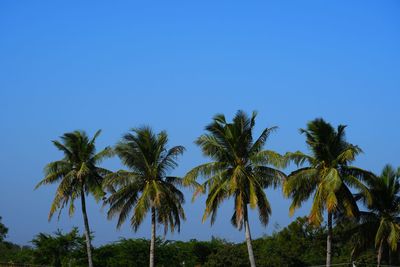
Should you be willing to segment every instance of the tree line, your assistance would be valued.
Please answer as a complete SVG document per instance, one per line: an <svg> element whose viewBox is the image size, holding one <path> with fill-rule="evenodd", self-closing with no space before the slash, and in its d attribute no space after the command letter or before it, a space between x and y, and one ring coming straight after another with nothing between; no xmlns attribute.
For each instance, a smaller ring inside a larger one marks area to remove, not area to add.
<svg viewBox="0 0 400 267"><path fill-rule="evenodd" d="M282 229L277 225L272 235L263 236L253 240L254 255L259 266L274 267L278 266L293 267L320 266L325 262L327 229L324 224L318 227L310 223L307 217L300 217ZM15 267L51 266L56 267L82 267L87 266L85 236L79 233L78 228L74 228L69 232L62 232L58 230L52 234L42 233L37 234L31 242L31 246L20 246L4 240L0 242L0 266ZM250 265L247 256L247 247L245 243L231 243L226 240L215 237L208 241L191 240L185 241L164 240L158 237L155 243L157 254L155 261L156 266L173 267L179 266L194 267L204 266L209 267L246 267ZM150 241L145 239L121 239L117 241L92 248L93 258L93 265L100 267L139 267L148 265ZM356 225L353 221L334 225L333 230L335 238L333 245L334 256L332 264L349 263L355 261L355 267L367 267L376 265L376 254L374 245L371 243L360 251L355 258L350 256L357 242L357 238L353 234ZM383 264L399 264L399 252L389 254L384 252L382 259ZM343 266L353 267L352 263Z"/></svg>
<svg viewBox="0 0 400 267"><path fill-rule="evenodd" d="M49 163L45 168L45 176L36 187L57 182L58 186L50 209L49 220L55 212L67 207L71 216L75 211L74 201L80 198L85 229L84 233L88 266L94 267L89 222L86 209L86 197L89 193L109 207L107 218L117 217L117 228L128 219L135 232L149 212L152 224L147 265L155 267L157 242L156 225L164 226L164 232L180 230L181 221L187 218L183 209L184 197L179 188L191 187L194 199L201 194L207 194L203 221L210 217L211 225L215 221L219 205L228 198L235 200L231 223L240 230L244 228L248 263L252 267L257 265L264 266L260 258L254 251L247 209L257 209L261 224L267 225L272 210L264 189L281 187L284 195L292 200L289 210L291 214L307 200L312 198L312 205L307 222L318 229L323 222L325 213L327 217L325 266L332 266L334 251L334 225L339 222L353 225L351 234L356 240L350 254L354 257L374 240L377 266L380 266L385 250L396 252L400 233L398 221L399 207L399 171L390 166L385 166L382 174L378 175L352 165L356 158L362 151L358 146L348 142L345 137L346 126L340 125L336 128L322 119L311 120L301 132L305 137L309 152L288 152L283 155L265 148L265 143L276 127L265 128L256 139L253 135L256 119L255 111L249 117L244 111L238 111L230 122L221 114L217 114L205 128L205 132L194 141L210 161L195 167L183 177L169 176L170 172L178 166L177 159L186 149L182 146L168 147L168 136L166 132L154 133L150 127L135 128L125 134L115 146L96 151L95 142L101 131L90 138L82 130L64 134L59 141L52 142L65 156L60 160ZM126 169L112 172L99 166L102 160L115 155L119 156ZM299 168L288 174L283 171L292 162ZM368 211L360 211L358 203L363 203Z"/></svg>

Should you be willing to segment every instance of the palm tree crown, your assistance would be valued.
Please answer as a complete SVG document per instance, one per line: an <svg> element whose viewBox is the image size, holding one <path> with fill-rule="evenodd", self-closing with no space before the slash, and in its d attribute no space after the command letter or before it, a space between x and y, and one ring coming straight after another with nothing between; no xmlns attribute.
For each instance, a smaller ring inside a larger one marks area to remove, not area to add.
<svg viewBox="0 0 400 267"><path fill-rule="evenodd" d="M252 208L258 207L259 217L262 224L267 225L271 212L271 208L264 190L268 186L277 186L286 175L282 172L267 165L281 166L282 158L278 153L262 149L268 137L275 127L264 129L258 139L253 140L253 131L255 124L256 112L250 118L242 111L238 111L231 124L227 122L224 115L217 115L213 118L213 122L206 127L207 133L202 135L196 140L196 144L200 146L204 155L210 157L213 161L194 168L184 177L187 184L194 183L198 176L203 176L206 180L197 186L194 196L208 191L203 221L211 215L211 225L215 221L218 207L223 200L233 197L234 201L234 211L230 221L234 226L240 229L245 225L246 238L251 266L255 266L254 258L251 243L251 238L248 220L248 204Z"/></svg>
<svg viewBox="0 0 400 267"><path fill-rule="evenodd" d="M69 213L71 216L74 212L74 200L84 194L91 193L98 201L104 194L101 186L104 175L111 173L107 170L97 166L103 159L112 155L112 149L108 147L97 153L96 152L95 141L102 131L98 130L91 140L84 131L77 131L66 133L60 137L62 141L53 141L53 144L64 154L64 158L60 160L52 162L46 165L45 170L45 177L36 185L35 189L43 185L48 184L59 183L49 214L49 220L51 219L55 211L60 210L64 207L69 204Z"/></svg>
<svg viewBox="0 0 400 267"><path fill-rule="evenodd" d="M400 168L396 170L390 165L386 165L383 169L381 175L367 181L368 186L371 193L372 199L372 203L368 207L371 211L377 214L383 218L390 218L397 223L397 218L400 214Z"/></svg>
<svg viewBox="0 0 400 267"><path fill-rule="evenodd" d="M167 150L168 135L164 130L157 135L148 127L132 129L132 133L128 133L124 135L123 140L116 145L115 151L129 171L121 170L108 176L104 184L105 187L110 189L112 193L105 202L111 205L107 215L110 218L118 214L118 221L117 225L119 228L129 215L130 212L133 208L133 213L130 220L132 227L136 231L151 208L155 209L158 223L164 225L166 232L169 227L172 232L176 227L179 232L181 219L186 219L182 205L184 202L184 195L175 187L181 185L181 178L166 175L177 166L176 158L184 152L184 146L176 146Z"/></svg>
<svg viewBox="0 0 400 267"><path fill-rule="evenodd" d="M271 208L263 189L269 186L277 186L285 176L283 172L265 165L271 165L280 166L281 162L281 158L278 153L268 150L261 150L270 134L276 127L268 128L264 129L258 139L254 142L252 132L255 125L256 112L254 112L250 118L242 111L238 111L232 123L227 123L224 115L215 115L213 122L206 127L207 134L202 135L196 140L196 144L200 146L204 155L209 156L213 161L199 166L191 170L185 177L186 182L192 181L196 178L201 175L205 177L206 181L200 185L195 193L195 196L202 192L209 191L206 203L206 207L203 219L204 220L211 215L211 223L215 222L218 205L226 198L233 197L235 202L233 215L231 221L234 226L238 227L242 227L245 207L249 203L251 208L258 207L261 222L266 225L271 212Z"/></svg>
<svg viewBox="0 0 400 267"><path fill-rule="evenodd" d="M306 136L306 142L311 151L311 155L306 155L299 151L286 154L287 159L292 160L298 165L308 164L308 166L294 171L290 174L284 183L283 187L284 195L293 199L290 208L291 215L306 200L314 194L312 207L309 217L310 221L318 225L322 222L324 209L331 213L335 213L342 212L349 216L358 216L358 208L349 187L353 187L361 191L367 198L370 203L371 199L367 188L361 181L373 176L372 173L350 165L362 151L359 147L348 143L345 138L345 130L346 126L340 125L335 129L328 123L321 119L316 119L307 124L307 129L300 129L300 132Z"/></svg>

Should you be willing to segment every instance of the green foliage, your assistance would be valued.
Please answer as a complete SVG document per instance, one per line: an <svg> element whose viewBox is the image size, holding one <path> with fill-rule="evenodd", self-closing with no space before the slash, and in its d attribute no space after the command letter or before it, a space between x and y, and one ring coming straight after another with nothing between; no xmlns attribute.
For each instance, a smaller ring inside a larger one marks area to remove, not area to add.
<svg viewBox="0 0 400 267"><path fill-rule="evenodd" d="M221 266L228 267L232 266L233 267L245 267L249 266L249 261L248 259L246 245L244 244L237 245L233 244L226 244L220 249L216 253L209 255L207 262L203 266L210 267L216 267Z"/></svg>
<svg viewBox="0 0 400 267"><path fill-rule="evenodd" d="M273 267L280 266L295 267L310 266L324 264L325 260L326 231L325 226L317 227L309 222L305 216L297 219L286 227L268 236L253 240L253 247L258 266ZM157 255L156 260L156 266L172 267L179 266L193 267L206 266L249 266L245 243L234 244L218 238L213 238L209 241L190 240L186 242L164 240L157 238L156 243ZM19 246L8 242L0 242L0 262L8 262L60 266L87 267L84 244L84 239L74 228L71 232L63 234L59 231L52 235L41 233L34 238L32 248ZM147 266L149 255L149 240L141 239L123 239L119 241L94 248L93 255L94 265L98 267L126 267ZM334 227L334 263L351 262L351 253L356 241L352 232L356 223L352 221L344 221ZM373 243L371 243L360 252L355 260L359 263L369 264L376 263L376 255ZM398 263L399 252L392 252L392 263ZM383 263L388 264L388 254L386 253Z"/></svg>
<svg viewBox="0 0 400 267"><path fill-rule="evenodd" d="M133 266L131 267L140 266L144 266L148 265L149 251L149 241L144 239L121 239L120 241L110 244L105 245L100 247L94 251L94 265L99 267L103 267Z"/></svg>
<svg viewBox="0 0 400 267"><path fill-rule="evenodd" d="M72 265L82 265L86 263L85 246L85 238L79 235L78 229L74 227L69 233L63 234L59 229L52 235L40 233L31 241L34 245L33 256L33 262L36 264L43 264L41 265L50 264L56 267Z"/></svg>
<svg viewBox="0 0 400 267"><path fill-rule="evenodd" d="M208 256L218 251L218 249L224 246L226 242L216 239L214 239L208 242L204 241L191 240L187 242L177 241L167 241L156 238L156 248L157 252L156 263L157 266L168 266L172 267L177 266L202 266L206 263ZM95 265L101 267L134 266L144 266L148 265L149 251L149 241L144 239L122 239L117 242L99 247L94 253Z"/></svg>
<svg viewBox="0 0 400 267"><path fill-rule="evenodd" d="M7 237L8 229L1 221L2 217L0 215L0 262L21 263L31 262L33 258L32 251L29 247L24 246L20 246L4 240Z"/></svg>
<svg viewBox="0 0 400 267"><path fill-rule="evenodd" d="M270 237L266 237L262 239L258 239L255 243L255 249L260 254L255 254L263 260L259 262L260 266L295 266L316 265L321 263L321 259L324 259L325 234L323 228L317 228L309 224L308 220L305 218L297 218L295 221L279 232L274 234ZM263 257L264 254L269 255L269 257Z"/></svg>
<svg viewBox="0 0 400 267"><path fill-rule="evenodd" d="M2 218L0 215L0 242L2 242L6 237L8 232L8 228L1 222Z"/></svg>
<svg viewBox="0 0 400 267"><path fill-rule="evenodd" d="M325 259L326 232L325 227L317 227L309 223L308 218L303 217L297 219L282 230L271 235L253 241L253 247L256 259L259 266L272 267L280 266L295 267L308 266L324 264ZM249 266L247 256L245 244L234 244L226 243L225 245L209 256L207 261L204 266ZM343 242L338 241L335 250L337 262L349 262L351 248L351 244L345 236L345 230L348 228L335 228L335 232L339 238L343 238Z"/></svg>
<svg viewBox="0 0 400 267"><path fill-rule="evenodd" d="M30 247L24 246L20 246L7 241L4 241L0 242L0 262L9 263L33 263L33 251Z"/></svg>

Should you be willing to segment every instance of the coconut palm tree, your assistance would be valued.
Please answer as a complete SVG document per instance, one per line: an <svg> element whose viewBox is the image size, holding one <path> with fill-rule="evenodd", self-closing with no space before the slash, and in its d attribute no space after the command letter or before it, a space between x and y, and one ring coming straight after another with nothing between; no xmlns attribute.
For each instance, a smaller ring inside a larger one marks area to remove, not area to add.
<svg viewBox="0 0 400 267"><path fill-rule="evenodd" d="M121 226L133 210L130 220L131 225L136 232L149 210L151 217L151 237L149 266L154 267L155 255L156 223L160 224L164 226L164 234L170 229L172 233L175 229L180 230L180 225L181 219L186 219L182 205L184 202L184 194L176 187L182 184L181 178L166 175L177 166L176 158L184 152L184 146L177 146L167 149L168 138L167 133L163 131L156 135L149 127L144 127L131 130L133 132L125 134L122 140L116 146L115 151L124 164L130 170L121 170L107 176L103 186L110 191L111 195L106 199L105 203L110 205L107 217L110 219L118 214L117 229Z"/></svg>
<svg viewBox="0 0 400 267"><path fill-rule="evenodd" d="M212 161L196 167L186 174L184 179L185 183L196 183L197 176L203 176L206 180L202 183L197 183L197 188L194 194L194 198L199 194L208 192L203 222L211 215L211 225L215 221L218 207L223 200L233 197L234 201L234 211L230 222L240 230L244 226L247 246L251 267L256 266L252 246L248 212L248 206L252 209L258 207L259 217L262 224L267 225L271 212L271 208L263 189L272 186L276 187L285 176L283 172L269 166L279 166L283 163L282 158L278 153L268 150L262 150L268 137L275 127L264 129L257 140L253 141L253 131L255 124L256 112L250 118L242 111L237 111L232 123L227 122L224 115L218 114L213 118L213 122L206 127L207 133L200 136L195 143L200 146L204 155L210 157Z"/></svg>
<svg viewBox="0 0 400 267"><path fill-rule="evenodd" d="M367 245L372 241L377 249L377 259L378 267L381 266L381 262L384 248L386 244L389 250L396 251L398 242L400 238L400 168L396 170L390 165L386 165L383 169L381 175L367 181L368 186L372 197L372 204L365 203L368 207L369 211L364 211L360 213L360 223L358 227L357 244L355 251ZM357 195L356 198L359 198L365 201L363 196Z"/></svg>
<svg viewBox="0 0 400 267"><path fill-rule="evenodd" d="M292 153L286 153L286 158L293 161L299 166L307 163L308 166L300 168L292 172L288 177L283 184L283 190L285 197L292 197L292 203L290 207L290 213L292 216L294 212L303 202L312 197L313 201L309 217L310 222L316 225L320 225L323 220L323 212L327 211L328 223L326 266L331 266L332 250L332 239L333 215L341 213L349 217L353 217L358 216L359 212L357 205L350 188L356 188L365 196L367 201L370 202L371 198L367 187L361 182L369 177L374 177L372 173L350 165L362 151L359 147L348 143L345 138L345 130L346 126L340 125L335 129L328 123L321 119L316 119L308 123L307 129L300 129L300 132L306 136L306 142L311 152L311 155L306 155L299 151Z"/></svg>
<svg viewBox="0 0 400 267"><path fill-rule="evenodd" d="M85 229L85 233L88 261L88 266L92 267L91 238L88 218L86 208L86 201L85 196L91 194L98 200L105 195L101 186L104 175L111 173L107 170L97 166L103 159L112 155L112 149L108 147L97 153L96 152L95 141L102 131L98 130L91 140L84 131L77 131L66 133L60 137L62 141L53 141L53 143L64 155L63 159L49 163L45 168L45 177L36 185L35 189L43 185L58 183L56 194L51 206L49 214L49 221L57 210L61 211L65 206L69 205L69 215L72 216L75 210L74 202L77 198L81 198L81 206Z"/></svg>

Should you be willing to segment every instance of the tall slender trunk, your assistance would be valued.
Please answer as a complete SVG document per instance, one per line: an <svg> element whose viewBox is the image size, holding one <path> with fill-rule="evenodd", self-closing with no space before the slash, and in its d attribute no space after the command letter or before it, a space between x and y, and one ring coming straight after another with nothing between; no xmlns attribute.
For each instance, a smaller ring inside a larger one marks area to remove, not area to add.
<svg viewBox="0 0 400 267"><path fill-rule="evenodd" d="M381 266L381 262L383 251L383 238L380 242L378 250L377 259L377 267L380 267Z"/></svg>
<svg viewBox="0 0 400 267"><path fill-rule="evenodd" d="M155 247L156 229L156 212L154 207L152 207L151 210L151 234L150 253L149 267L154 267L155 251Z"/></svg>
<svg viewBox="0 0 400 267"><path fill-rule="evenodd" d="M248 253L250 264L251 267L256 267L254 255L253 251L251 235L248 217L247 204L245 204L244 207L244 218L245 234Z"/></svg>
<svg viewBox="0 0 400 267"><path fill-rule="evenodd" d="M330 212L328 212L328 226L327 243L327 248L326 263L326 267L331 267L332 257L332 238L333 234L332 225L333 214Z"/></svg>
<svg viewBox="0 0 400 267"><path fill-rule="evenodd" d="M81 190L81 200L82 212L84 221L85 231L86 242L88 261L88 265L89 267L93 267L92 257L91 246L90 231L87 213L86 211L85 194L83 188Z"/></svg>

